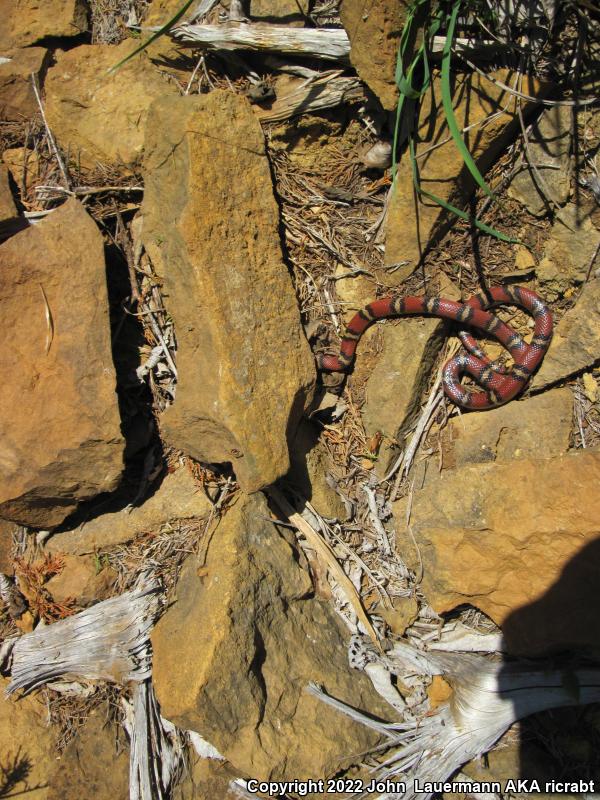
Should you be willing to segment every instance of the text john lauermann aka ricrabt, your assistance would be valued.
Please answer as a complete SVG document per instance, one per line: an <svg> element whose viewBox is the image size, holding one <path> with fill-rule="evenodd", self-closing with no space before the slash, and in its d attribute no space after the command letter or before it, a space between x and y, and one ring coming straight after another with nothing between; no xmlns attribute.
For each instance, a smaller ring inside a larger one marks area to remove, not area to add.
<svg viewBox="0 0 600 800"><path fill-rule="evenodd" d="M410 785L411 794L439 794L444 792L475 793L498 793L512 792L521 794L534 793L560 793L591 794L597 791L594 780L560 781L555 780L544 781L510 778L504 782L504 787L500 781L429 781L416 778ZM382 780L344 779L337 778L328 780L315 779L280 781L260 781L253 779L247 780L246 789L253 794L259 793L276 796L292 793L300 797L315 793L359 792L376 794L392 792L398 794L405 794L408 786L406 781Z"/></svg>

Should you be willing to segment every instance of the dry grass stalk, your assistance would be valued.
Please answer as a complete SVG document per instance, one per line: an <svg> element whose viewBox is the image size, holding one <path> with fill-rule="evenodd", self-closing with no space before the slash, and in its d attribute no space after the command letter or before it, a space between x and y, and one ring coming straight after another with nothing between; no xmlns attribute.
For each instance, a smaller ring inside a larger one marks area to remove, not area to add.
<svg viewBox="0 0 600 800"><path fill-rule="evenodd" d="M47 121L42 102L37 77L35 74L31 74L31 81L34 93L46 131L47 137L60 170L64 183L64 188L69 189L71 184L70 177Z"/></svg>
<svg viewBox="0 0 600 800"><path fill-rule="evenodd" d="M49 724L56 732L56 748L61 753L86 722L92 712L96 710L103 710L107 722L116 726L117 719L120 715L119 706L119 699L123 689L111 684L103 684L93 687L87 685L88 692L84 693L62 692L50 684L43 688L41 695L45 701Z"/></svg>
<svg viewBox="0 0 600 800"><path fill-rule="evenodd" d="M166 593L175 585L180 568L186 557L196 551L207 528L208 520L195 519L164 524L158 531L139 536L132 542L106 550L99 551L98 558L109 565L118 573L114 591L119 594L132 588L146 570L151 569L155 575L159 576Z"/></svg>
<svg viewBox="0 0 600 800"><path fill-rule="evenodd" d="M332 576L344 593L348 601L352 606L363 627L377 647L379 647L379 638L372 624L367 615L360 599L354 586L340 565L334 552L331 547L303 517L295 511L293 507L278 489L271 487L268 491L269 496L279 508L285 517L305 538L309 546L316 551L326 564Z"/></svg>

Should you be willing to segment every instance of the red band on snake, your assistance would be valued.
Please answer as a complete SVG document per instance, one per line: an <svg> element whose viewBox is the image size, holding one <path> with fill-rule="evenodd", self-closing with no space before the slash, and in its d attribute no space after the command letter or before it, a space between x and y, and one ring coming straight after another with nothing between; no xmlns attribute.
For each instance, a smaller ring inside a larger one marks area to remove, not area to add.
<svg viewBox="0 0 600 800"><path fill-rule="evenodd" d="M433 316L455 321L482 331L498 340L511 355L514 365L508 370L496 366L481 350L472 336L464 331L459 335L466 349L448 361L443 370L443 382L445 393L456 404L465 408L483 410L504 404L522 392L531 376L543 359L552 338L553 322L550 310L538 295L525 287L494 287L461 303L446 299L411 296L400 298L382 298L369 304L352 318L341 341L340 351L338 355L326 354L318 357L318 367L325 372L350 372L358 342L365 330L374 322L382 318L416 315ZM487 310L498 305L516 305L528 311L535 321L532 342L526 343L522 337ZM471 392L461 385L461 376L468 374L483 390Z"/></svg>

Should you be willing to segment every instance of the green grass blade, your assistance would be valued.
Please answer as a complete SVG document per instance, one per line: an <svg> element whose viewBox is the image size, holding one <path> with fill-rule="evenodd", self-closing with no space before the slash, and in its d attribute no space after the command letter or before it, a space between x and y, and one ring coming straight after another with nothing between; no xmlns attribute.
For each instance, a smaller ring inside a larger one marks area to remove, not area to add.
<svg viewBox="0 0 600 800"><path fill-rule="evenodd" d="M144 43L116 64L108 69L108 73L110 74L116 71L131 59L143 51L151 44L170 30L184 15L188 9L196 0L187 0L171 19L157 31Z"/></svg>
<svg viewBox="0 0 600 800"><path fill-rule="evenodd" d="M465 143L455 117L452 102L451 83L451 50L458 13L461 5L461 0L456 0L452 10L448 26L441 64L441 88L443 108L450 133L459 150L465 164L473 178L479 186L488 196L493 197L493 193L488 186L476 165Z"/></svg>

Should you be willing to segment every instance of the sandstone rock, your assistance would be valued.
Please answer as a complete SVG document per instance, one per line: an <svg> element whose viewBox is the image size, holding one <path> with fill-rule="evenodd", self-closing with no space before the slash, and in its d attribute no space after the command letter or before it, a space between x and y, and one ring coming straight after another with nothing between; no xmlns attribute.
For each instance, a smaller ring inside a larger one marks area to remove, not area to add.
<svg viewBox="0 0 600 800"><path fill-rule="evenodd" d="M217 800L238 800L239 794L229 788L230 782L236 778L242 777L238 771L234 771L227 763L210 759L199 758L192 754L189 772L181 783L174 789L173 800Z"/></svg>
<svg viewBox="0 0 600 800"><path fill-rule="evenodd" d="M98 561L97 557L87 556L77 556L68 554L62 556L64 563L64 567L60 574L54 576L44 585L55 601L61 603L67 600L74 600L79 607L85 607L99 601L107 598L117 576L114 570Z"/></svg>
<svg viewBox="0 0 600 800"><path fill-rule="evenodd" d="M167 441L197 459L210 462L231 462L243 489L252 492L285 475L289 467L288 440L293 436L315 379L314 363L301 326L295 295L282 257L278 232L278 215L261 128L247 101L228 92L214 92L203 97L163 98L152 106L147 129L145 168L146 182L143 209L143 241L164 283L178 339L178 384L175 404L164 415L160 425Z"/></svg>
<svg viewBox="0 0 600 800"><path fill-rule="evenodd" d="M362 411L363 420L367 434L371 436L380 431L386 437L380 451L379 461L383 472L387 470L393 450L390 439L402 443L403 438L419 410L422 396L431 374L432 367L443 343L444 324L438 319L419 318L415 319L403 319L396 324L383 326L383 349L378 361L369 378L366 389L366 399Z"/></svg>
<svg viewBox="0 0 600 800"><path fill-rule="evenodd" d="M177 64L182 58L182 49L168 36L163 36L151 44L146 51L150 58L157 64L168 64L170 70L177 70ZM144 27L160 27L167 23L179 10L182 6L181 0L151 0L144 16L143 23ZM188 22L197 4L193 3L180 22Z"/></svg>
<svg viewBox="0 0 600 800"><path fill-rule="evenodd" d="M600 279L594 279L585 285L574 307L568 311L556 326L549 350L538 372L533 378L532 389L539 389L572 375L595 363L598 359L600 351Z"/></svg>
<svg viewBox="0 0 600 800"><path fill-rule="evenodd" d="M7 167L0 163L0 240L4 238L17 229L18 219L18 214L9 182L9 173Z"/></svg>
<svg viewBox="0 0 600 800"><path fill-rule="evenodd" d="M102 800L125 800L129 795L129 756L127 748L117 753L114 734L100 711L94 711L60 755L56 747L56 730L47 726L47 706L33 695L17 700L4 698L4 693L9 681L0 677L0 794L5 797L26 797L35 800L79 800L84 797L93 797Z"/></svg>
<svg viewBox="0 0 600 800"><path fill-rule="evenodd" d="M0 64L0 121L24 122L37 114L39 109L32 86L31 79L32 73L37 76L39 83L42 83L49 57L49 50L39 47L30 47L9 52L9 61Z"/></svg>
<svg viewBox="0 0 600 800"><path fill-rule="evenodd" d="M374 744L373 735L365 727L343 719L303 690L310 680L317 681L343 700L376 713L386 713L364 675L350 672L346 659L346 634L330 605L314 599L309 575L298 566L296 553L268 520L268 508L262 496L242 497L226 515L209 546L206 562L201 568L193 557L186 562L177 589L177 602L165 613L152 633L155 687L163 715L184 729L196 730L216 747L238 771L259 778L319 777L338 772L340 754L359 754Z"/></svg>
<svg viewBox="0 0 600 800"><path fill-rule="evenodd" d="M50 38L69 38L78 36L88 31L88 15L87 6L84 0L53 0L50 4L41 0L0 0L0 18L3 22L0 31L0 49L18 46L23 47L38 43Z"/></svg>
<svg viewBox="0 0 600 800"><path fill-rule="evenodd" d="M466 603L478 607L502 627L510 652L533 656L556 649L598 645L600 630L600 618L596 579L600 565L600 527L596 499L600 468L600 451L580 450L572 454L549 459L525 459L506 464L478 464L444 472L413 497L411 524L424 564L423 592L435 610L441 614ZM397 530L398 547L407 560L413 559L414 545L409 535ZM393 506L397 521L406 518L406 498Z"/></svg>
<svg viewBox="0 0 600 800"><path fill-rule="evenodd" d="M74 162L86 169L93 169L98 163L131 168L141 161L148 108L154 99L166 95L178 95L177 89L164 78L143 53L126 64L113 74L106 72L140 44L134 40L126 40L119 45L86 45L57 54L56 63L48 72L45 86L47 119L58 143Z"/></svg>
<svg viewBox="0 0 600 800"><path fill-rule="evenodd" d="M338 279L335 284L337 299L342 305L344 322L347 324L357 311L363 308L375 298L375 287L372 280L363 275L341 278L338 277L348 272L348 268L343 265L338 265L336 269L336 276Z"/></svg>
<svg viewBox="0 0 600 800"><path fill-rule="evenodd" d="M57 762L45 757L52 770L47 795L48 800L79 800L86 797L102 800L126 800L129 796L129 753L127 748L117 749L114 732L106 720L106 714L96 709L69 743Z"/></svg>
<svg viewBox="0 0 600 800"><path fill-rule="evenodd" d="M167 475L154 493L139 506L116 510L107 510L99 516L71 530L58 533L48 541L46 547L51 552L83 555L96 552L99 548L105 548L131 540L138 534L159 530L165 523L181 519L202 518L210 512L211 505L208 499L195 482L188 470L182 468Z"/></svg>
<svg viewBox="0 0 600 800"><path fill-rule="evenodd" d="M308 0L251 0L249 5L250 11L250 17L253 21L266 22L280 24L300 24L308 13L310 9L310 4Z"/></svg>
<svg viewBox="0 0 600 800"><path fill-rule="evenodd" d="M522 458L541 458L564 454L569 448L573 414L573 395L568 388L555 390L520 402L514 402L480 414L469 414L451 419L442 436L443 450L443 468L448 468L470 464L495 461L509 461Z"/></svg>
<svg viewBox="0 0 600 800"><path fill-rule="evenodd" d="M319 438L319 430L307 420L302 420L290 451L291 463L290 479L299 488L303 495L321 515L330 518L346 519L346 510L342 500L332 487L327 483L327 472L330 465L327 450Z"/></svg>
<svg viewBox="0 0 600 800"><path fill-rule="evenodd" d="M521 171L516 174L509 186L508 193L522 203L530 213L536 216L543 216L547 211L548 206L544 199L548 194L550 199L561 205L567 202L570 192L570 153L571 145L572 109L564 106L555 106L544 110L532 127L528 137L529 143L528 150L530 159L537 169L537 175L525 161ZM544 185L538 187L540 175Z"/></svg>
<svg viewBox="0 0 600 800"><path fill-rule="evenodd" d="M17 148L9 148L2 153L2 159L9 171L16 186L24 193L31 191L35 184L40 182L39 165L38 157L34 150L26 147L21 147Z"/></svg>
<svg viewBox="0 0 600 800"><path fill-rule="evenodd" d="M515 252L515 260L514 265L517 270L527 271L528 270L535 269L536 263L534 258L530 251L525 246L517 246Z"/></svg>
<svg viewBox="0 0 600 800"><path fill-rule="evenodd" d="M110 332L103 245L99 230L78 201L70 200L37 225L17 234L0 246L0 299L3 329L11 332L10 346L4 349L3 364L4 381L0 387L0 405L3 409L0 442L1 487L0 492L0 516L33 527L56 527L81 501L116 487L122 470L123 440L121 434L111 353Z"/></svg>
<svg viewBox="0 0 600 800"><path fill-rule="evenodd" d="M572 203L558 213L545 247L544 256L536 270L541 292L546 300L557 299L575 284L581 284L586 278L590 264L600 243L600 234L589 219Z"/></svg>
<svg viewBox="0 0 600 800"><path fill-rule="evenodd" d="M517 130L516 100L507 92L476 73L465 75L455 75L453 107L459 129L473 126L463 137L482 174L486 171ZM411 159L406 152L400 162L395 190L391 200L387 220L385 261L390 265L405 261L410 262L390 275L399 284L410 275L429 246L435 244L455 217L427 197L415 204ZM461 206L472 193L475 185L449 132L442 105L439 75L424 97L419 118L417 154L422 188L442 199ZM531 79L522 91L533 96L544 94L540 84ZM497 70L491 76L505 83L511 79L507 70ZM533 108L533 103L525 104L525 114ZM491 114L500 111L499 116L489 120Z"/></svg>
<svg viewBox="0 0 600 800"><path fill-rule="evenodd" d="M361 78L378 98L385 109L391 111L396 107L398 93L395 83L395 69L400 38L406 17L407 4L394 0L365 4L364 0L343 0L340 10L340 18L350 40L351 46L350 60Z"/></svg>
<svg viewBox="0 0 600 800"><path fill-rule="evenodd" d="M11 575L13 574L14 568L12 557L12 545L13 533L17 527L14 524L0 519L0 572Z"/></svg>
<svg viewBox="0 0 600 800"><path fill-rule="evenodd" d="M36 698L30 696L18 700L6 699L4 693L9 681L0 677L0 764L2 772L0 779L0 788L5 796L22 796L32 800L49 800L49 779L55 764L53 753L55 745L55 733L46 724L47 713L46 706Z"/></svg>
<svg viewBox="0 0 600 800"><path fill-rule="evenodd" d="M417 619L419 612L419 605L416 597L393 597L393 607L389 608L381 605L377 608L376 613L383 618L393 634L397 636L403 636L407 628Z"/></svg>

